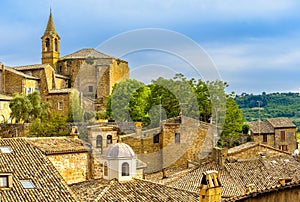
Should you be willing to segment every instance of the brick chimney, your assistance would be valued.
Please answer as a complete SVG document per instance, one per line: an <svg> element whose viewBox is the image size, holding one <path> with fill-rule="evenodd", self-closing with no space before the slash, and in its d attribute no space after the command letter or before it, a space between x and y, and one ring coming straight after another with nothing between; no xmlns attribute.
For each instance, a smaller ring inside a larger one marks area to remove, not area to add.
<svg viewBox="0 0 300 202"><path fill-rule="evenodd" d="M72 138L77 139L79 134L79 132L77 126L72 126L71 133L70 134Z"/></svg>
<svg viewBox="0 0 300 202"><path fill-rule="evenodd" d="M222 148L214 147L212 153L212 157L213 159L218 165L223 166L227 157L228 149L226 148Z"/></svg>
<svg viewBox="0 0 300 202"><path fill-rule="evenodd" d="M217 202L221 201L222 193L222 186L218 176L218 171L214 170L208 170L210 171L203 172L203 174L200 187L200 202Z"/></svg>

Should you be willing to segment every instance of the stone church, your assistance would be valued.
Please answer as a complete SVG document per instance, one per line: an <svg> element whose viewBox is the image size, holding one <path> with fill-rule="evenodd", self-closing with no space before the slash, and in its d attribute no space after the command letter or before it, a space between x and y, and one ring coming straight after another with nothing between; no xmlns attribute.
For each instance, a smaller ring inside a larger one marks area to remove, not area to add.
<svg viewBox="0 0 300 202"><path fill-rule="evenodd" d="M41 38L42 45L42 51L41 64L28 65L24 66L10 67L4 65L0 62L0 94L11 96L14 92L28 94L36 90L40 91L42 101L48 101L51 105L52 111L57 111L66 114L70 110L69 105L73 98L78 97L86 110L101 110L105 109L108 96L111 94L114 84L129 77L129 71L128 62L102 53L92 48L83 49L62 57L60 55L60 41L61 39L56 30L51 11L44 34Z"/></svg>

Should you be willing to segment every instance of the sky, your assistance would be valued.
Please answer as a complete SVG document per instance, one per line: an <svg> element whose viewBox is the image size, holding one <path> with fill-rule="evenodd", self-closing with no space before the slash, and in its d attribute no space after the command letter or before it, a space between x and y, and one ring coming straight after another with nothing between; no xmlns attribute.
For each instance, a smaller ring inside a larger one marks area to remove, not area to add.
<svg viewBox="0 0 300 202"><path fill-rule="evenodd" d="M41 37L45 30L51 6L56 29L61 38L61 57L84 48L96 48L101 51L109 52L112 43L129 33L140 34L139 30L161 30L161 34L167 33L169 37L157 39L151 38L146 40L152 46L141 51L135 51L131 50L130 54L113 55L129 61L132 77L146 82L159 76L167 77L176 73L182 73L187 77L206 79L199 71L192 71L191 60L206 61L207 58L211 60L211 66L204 62L203 66L214 68L220 78L229 84L227 91L239 94L243 92L257 94L264 92L300 92L300 86L300 59L300 2L296 0L190 0L183 1L179 0L162 1L154 0L129 0L125 1L115 0L59 0L42 0L38 1L30 0L2 0L0 16L0 62L8 66L36 64L41 62ZM130 46L135 43L141 46L146 46L144 36L139 36L140 41L136 42L134 36L126 43L120 43L120 46ZM183 55L171 52L173 43L180 51L184 51ZM198 48L190 43L198 44ZM165 44L164 50L159 48ZM202 52L198 52L199 46Z"/></svg>

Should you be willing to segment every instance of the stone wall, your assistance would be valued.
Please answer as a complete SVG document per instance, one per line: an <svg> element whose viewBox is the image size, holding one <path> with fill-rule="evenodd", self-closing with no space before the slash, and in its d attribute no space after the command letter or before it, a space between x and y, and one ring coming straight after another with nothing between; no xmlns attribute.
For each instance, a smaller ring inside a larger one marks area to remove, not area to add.
<svg viewBox="0 0 300 202"><path fill-rule="evenodd" d="M21 93L23 92L23 76L21 76L10 71L6 70L2 74L2 80L5 80L5 82L2 88L3 88L3 93L9 94L11 95L16 92Z"/></svg>
<svg viewBox="0 0 300 202"><path fill-rule="evenodd" d="M22 124L0 124L0 137L4 138L21 137L27 137L29 133L29 127L30 125L26 123Z"/></svg>
<svg viewBox="0 0 300 202"><path fill-rule="evenodd" d="M48 158L59 172L63 178L67 183L67 184L71 184L86 181L88 177L89 173L88 174L89 170L88 167L89 163L88 152L82 152L84 153L79 153L59 154L49 155L47 156Z"/></svg>
<svg viewBox="0 0 300 202"><path fill-rule="evenodd" d="M253 141L259 143L261 143L274 147L275 143L275 135L273 134L266 134L267 136L267 142L264 142L263 140L263 136L262 134L260 135L252 135Z"/></svg>
<svg viewBox="0 0 300 202"><path fill-rule="evenodd" d="M69 93L52 93L47 96L46 97L46 101L50 103L51 105L51 110L60 113L65 114L63 115L67 116L69 108L69 105L70 97ZM62 110L58 109L58 106L59 102L62 102Z"/></svg>
<svg viewBox="0 0 300 202"><path fill-rule="evenodd" d="M296 149L296 128L285 128L281 129L275 129L275 148L279 148L279 146L284 145L288 146L287 147L287 151L292 152ZM285 133L285 141L282 141L281 138L281 131L284 131Z"/></svg>

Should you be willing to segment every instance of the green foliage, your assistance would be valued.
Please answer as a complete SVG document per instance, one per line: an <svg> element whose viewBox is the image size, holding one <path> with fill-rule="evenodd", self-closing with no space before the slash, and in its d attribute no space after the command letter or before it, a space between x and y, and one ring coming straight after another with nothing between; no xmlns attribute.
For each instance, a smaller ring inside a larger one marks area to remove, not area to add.
<svg viewBox="0 0 300 202"><path fill-rule="evenodd" d="M68 112L68 116L67 121L70 122L82 122L84 119L84 110L82 109L79 96L79 92L73 91L70 96L69 107Z"/></svg>
<svg viewBox="0 0 300 202"><path fill-rule="evenodd" d="M249 125L245 124L242 125L242 130L243 134L248 134L250 127Z"/></svg>
<svg viewBox="0 0 300 202"><path fill-rule="evenodd" d="M30 126L30 130L29 132L30 136L41 137L61 136L65 136L69 134L69 132L66 126L66 118L62 115L64 114L56 113L51 113L49 117L45 120L43 122L40 118L34 119L36 120L32 122Z"/></svg>
<svg viewBox="0 0 300 202"><path fill-rule="evenodd" d="M228 97L226 103L226 116L225 121L222 132L220 137L223 142L223 146L228 147L232 147L238 145L238 140L242 131L242 128L244 120L242 116L242 112L238 107L237 103L235 101L232 97Z"/></svg>
<svg viewBox="0 0 300 202"><path fill-rule="evenodd" d="M27 96L22 93L21 94L17 93L14 94L9 106L10 106L11 110L12 110L11 114L11 118L15 119L18 124L21 121L27 122L31 122L38 118L43 119L47 116L50 105L48 102L44 103L41 103L41 99L40 95L38 91L34 91L34 92L28 95Z"/></svg>

